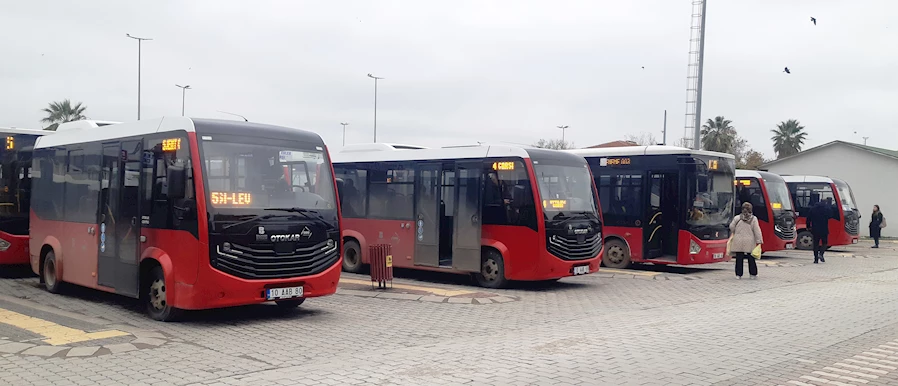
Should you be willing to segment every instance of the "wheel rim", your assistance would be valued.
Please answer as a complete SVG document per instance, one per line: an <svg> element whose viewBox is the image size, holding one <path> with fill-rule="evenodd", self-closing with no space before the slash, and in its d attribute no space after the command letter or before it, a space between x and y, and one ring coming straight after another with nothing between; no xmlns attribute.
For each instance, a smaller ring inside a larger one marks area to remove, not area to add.
<svg viewBox="0 0 898 386"><path fill-rule="evenodd" d="M606 254L610 263L615 264L619 264L623 262L625 258L624 249L617 245L612 245L608 250Z"/></svg>
<svg viewBox="0 0 898 386"><path fill-rule="evenodd" d="M161 310L165 308L167 304L166 297L166 289L165 284L163 279L157 279L150 285L149 296L149 301L153 308L157 310Z"/></svg>
<svg viewBox="0 0 898 386"><path fill-rule="evenodd" d="M799 242L802 247L807 249L811 248L813 244L812 237L812 236L805 234L803 234L800 238Z"/></svg>
<svg viewBox="0 0 898 386"><path fill-rule="evenodd" d="M482 270L481 274L486 281L491 282L498 280L499 276L499 268L498 264L494 259L490 258L485 261L482 266Z"/></svg>
<svg viewBox="0 0 898 386"><path fill-rule="evenodd" d="M50 260L46 262L45 261L44 278L45 284L47 287L51 287L55 286L56 282L55 262L54 260Z"/></svg>

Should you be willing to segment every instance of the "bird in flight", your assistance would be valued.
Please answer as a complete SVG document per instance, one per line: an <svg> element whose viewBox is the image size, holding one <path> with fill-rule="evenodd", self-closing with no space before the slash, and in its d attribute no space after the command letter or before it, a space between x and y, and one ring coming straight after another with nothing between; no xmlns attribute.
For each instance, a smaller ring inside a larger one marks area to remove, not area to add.
<svg viewBox="0 0 898 386"><path fill-rule="evenodd" d="M785 67L784 72L788 74L791 74L790 69L787 67Z"/></svg>
<svg viewBox="0 0 898 386"><path fill-rule="evenodd" d="M812 17L810 18L814 25L816 26L816 18Z"/></svg>
<svg viewBox="0 0 898 386"><path fill-rule="evenodd" d="M643 66L640 68L644 69L646 67Z"/></svg>

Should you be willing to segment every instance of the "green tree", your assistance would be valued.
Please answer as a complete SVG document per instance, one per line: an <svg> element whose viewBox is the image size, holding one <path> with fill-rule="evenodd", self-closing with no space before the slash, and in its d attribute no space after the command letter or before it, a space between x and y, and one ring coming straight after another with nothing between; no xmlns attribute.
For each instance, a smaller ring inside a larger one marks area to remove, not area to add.
<svg viewBox="0 0 898 386"><path fill-rule="evenodd" d="M760 166L766 163L768 161L764 158L763 154L753 149L750 149L745 152L741 158L737 160L737 168L743 169L754 170L758 170Z"/></svg>
<svg viewBox="0 0 898 386"><path fill-rule="evenodd" d="M739 139L737 134L735 128L731 125L732 121L728 120L723 116L718 116L713 119L708 119L706 124L701 127L701 141L703 150L734 154L739 144Z"/></svg>
<svg viewBox="0 0 898 386"><path fill-rule="evenodd" d="M805 127L800 124L797 120L791 119L784 122L780 122L775 129L770 131L774 134L771 139L774 143L774 150L778 159L797 154L801 151L807 137L807 132L805 132Z"/></svg>
<svg viewBox="0 0 898 386"><path fill-rule="evenodd" d="M84 114L87 108L80 102L74 105L73 106L69 99L65 99L61 102L51 102L47 108L41 110L47 114L40 122L48 124L50 125L44 129L54 131L58 126L58 124L68 122L86 119L88 118Z"/></svg>
<svg viewBox="0 0 898 386"><path fill-rule="evenodd" d="M541 139L531 146L538 148L551 149L557 150L572 149L574 148L574 143L565 141L558 139L552 139L548 140L544 139Z"/></svg>

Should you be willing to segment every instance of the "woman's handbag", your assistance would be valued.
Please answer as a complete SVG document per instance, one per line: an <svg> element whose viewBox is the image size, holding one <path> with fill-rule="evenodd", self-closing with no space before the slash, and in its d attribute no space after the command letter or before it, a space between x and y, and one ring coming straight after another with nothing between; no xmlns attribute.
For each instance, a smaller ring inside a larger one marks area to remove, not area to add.
<svg viewBox="0 0 898 386"><path fill-rule="evenodd" d="M887 226L886 218L883 216L880 224L880 228L886 228Z"/></svg>

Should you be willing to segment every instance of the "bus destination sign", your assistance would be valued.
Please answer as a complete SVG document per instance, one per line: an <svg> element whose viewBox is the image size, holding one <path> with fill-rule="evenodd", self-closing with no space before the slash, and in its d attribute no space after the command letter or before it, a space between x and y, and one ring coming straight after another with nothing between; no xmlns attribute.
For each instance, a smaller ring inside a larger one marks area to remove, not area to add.
<svg viewBox="0 0 898 386"><path fill-rule="evenodd" d="M493 170L500 171L513 171L515 166L513 161L503 161L501 162L494 162L492 166Z"/></svg>
<svg viewBox="0 0 898 386"><path fill-rule="evenodd" d="M252 204L252 194L248 192L214 192L210 192L211 203L217 205L225 205L244 206Z"/></svg>
<svg viewBox="0 0 898 386"><path fill-rule="evenodd" d="M627 165L631 165L631 159L628 157L617 157L613 158L600 158L600 166L610 166Z"/></svg>

